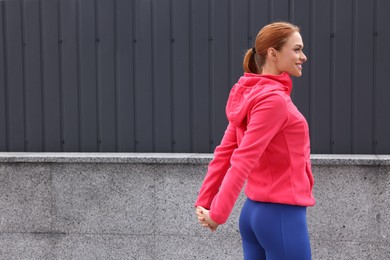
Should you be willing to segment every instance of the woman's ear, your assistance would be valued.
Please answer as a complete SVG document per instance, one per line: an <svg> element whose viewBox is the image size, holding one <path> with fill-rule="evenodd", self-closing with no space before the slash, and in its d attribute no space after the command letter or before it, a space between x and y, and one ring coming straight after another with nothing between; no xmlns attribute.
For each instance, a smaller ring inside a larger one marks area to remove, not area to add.
<svg viewBox="0 0 390 260"><path fill-rule="evenodd" d="M277 52L274 48L270 48L267 50L267 54L269 58L273 61L277 61Z"/></svg>

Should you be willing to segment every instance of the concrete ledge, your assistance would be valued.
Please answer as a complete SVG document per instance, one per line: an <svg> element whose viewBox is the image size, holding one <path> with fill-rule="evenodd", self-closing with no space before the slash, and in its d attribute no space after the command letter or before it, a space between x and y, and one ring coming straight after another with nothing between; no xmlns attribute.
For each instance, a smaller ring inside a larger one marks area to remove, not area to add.
<svg viewBox="0 0 390 260"><path fill-rule="evenodd" d="M150 163L155 164L208 164L214 155L210 154L178 153L179 154L169 153L29 153L7 152L0 152L0 163L11 162L29 162L66 163L129 163L146 164ZM311 155L311 159L312 165L368 165L390 165L390 155L343 155L324 154L320 155Z"/></svg>
<svg viewBox="0 0 390 260"><path fill-rule="evenodd" d="M17 153L13 152L7 153L0 153L0 162L31 162L64 163L121 163L144 164L208 164L214 155L211 154L193 154L179 153L181 154L163 153Z"/></svg>
<svg viewBox="0 0 390 260"><path fill-rule="evenodd" d="M82 153L0 153L0 259L195 259L199 258L214 259L242 259L241 242L237 225L240 209L245 197L240 197L228 222L213 234L199 227L194 215L193 205L212 154ZM313 171L316 179L315 190L317 205L308 209L308 219L314 259L390 259L390 155L312 155Z"/></svg>
<svg viewBox="0 0 390 260"><path fill-rule="evenodd" d="M327 166L325 165L333 166L342 165L349 166L347 165L356 166L368 166L370 165L375 166L379 166L383 165L386 166L390 165L390 155L336 155L330 154L332 155L311 155L311 160L313 165L322 165Z"/></svg>

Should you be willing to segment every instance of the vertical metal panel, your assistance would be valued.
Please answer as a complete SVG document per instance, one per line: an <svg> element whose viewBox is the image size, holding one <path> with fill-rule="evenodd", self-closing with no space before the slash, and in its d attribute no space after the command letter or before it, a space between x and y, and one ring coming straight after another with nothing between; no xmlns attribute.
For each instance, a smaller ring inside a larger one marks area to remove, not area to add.
<svg viewBox="0 0 390 260"><path fill-rule="evenodd" d="M272 0L272 8L271 13L272 11L271 17L275 18L272 20L275 21L279 21L277 20L285 21L289 21L290 11L290 1L292 0L279 1L281 0Z"/></svg>
<svg viewBox="0 0 390 260"><path fill-rule="evenodd" d="M153 70L152 57L153 53L152 44L152 0L137 1L136 11L137 19L137 57L135 57L136 61L136 105L135 109L136 115L136 151L140 152L153 151L154 140L153 129L154 116L153 111Z"/></svg>
<svg viewBox="0 0 390 260"><path fill-rule="evenodd" d="M354 38L352 42L353 57L352 68L352 90L351 94L353 102L352 113L352 118L353 122L352 129L352 153L361 153L369 154L373 153L373 86L375 70L374 59L374 43L373 39L374 33L374 1L358 0L355 3L353 32Z"/></svg>
<svg viewBox="0 0 390 260"><path fill-rule="evenodd" d="M60 81L59 30L59 5L58 1L48 0L41 0L41 16L42 29L41 33L42 41L42 66L43 110L43 119L44 147L43 151L48 151L57 152L61 151L61 104Z"/></svg>
<svg viewBox="0 0 390 260"><path fill-rule="evenodd" d="M389 26L390 22L390 1L382 0L377 0L376 13L375 17L377 18L375 26L374 45L375 54L374 58L377 80L374 81L374 88L376 100L375 99L376 108L374 116L375 116L375 122L376 138L375 142L376 146L375 152L380 154L383 153L390 153L390 107L390 90L388 77L390 54L389 50L390 42L390 30Z"/></svg>
<svg viewBox="0 0 390 260"><path fill-rule="evenodd" d="M311 85L311 65L313 61L311 55L310 51L312 44L310 35L311 29L311 21L312 17L311 8L311 0L301 0L299 1L293 1L292 6L293 11L291 15L294 23L300 27L302 39L303 39L304 47L303 51L307 57L307 62L303 66L303 75L299 78L293 78L294 84L292 95L292 99L301 112L306 118L310 126L311 124L311 118L310 114L311 110L311 106L310 101L312 91L314 86Z"/></svg>
<svg viewBox="0 0 390 260"><path fill-rule="evenodd" d="M7 151L7 133L6 129L7 123L7 104L6 91L5 86L6 80L5 59L6 52L5 47L5 40L6 38L4 32L4 25L5 13L4 2L0 2L0 151Z"/></svg>
<svg viewBox="0 0 390 260"><path fill-rule="evenodd" d="M210 38L211 45L210 52L210 125L212 146L211 149L212 151L220 142L227 125L227 122L225 114L225 107L231 86L229 80L230 65L229 60L229 5L227 5L225 0L215 0L211 2L210 13L211 15Z"/></svg>
<svg viewBox="0 0 390 260"><path fill-rule="evenodd" d="M114 5L116 1L98 0L97 3L98 7L97 20L98 55L99 59L98 68L98 79L99 95L98 99L99 111L99 130L101 143L99 148L103 151L116 151L116 79L115 75L116 65L115 54L116 50L115 39L115 9Z"/></svg>
<svg viewBox="0 0 390 260"><path fill-rule="evenodd" d="M81 146L80 150L86 152L98 151L98 133L97 84L97 69L96 46L98 42L96 34L96 9L95 0L86 0L82 1L78 1L79 19L79 71L80 93L80 134Z"/></svg>
<svg viewBox="0 0 390 260"><path fill-rule="evenodd" d="M171 8L169 0L153 0L153 6L154 38L153 43L154 63L153 61L154 70L154 105L155 123L154 121L155 150L163 152L172 152L172 126L171 122L172 118L171 103L171 46L172 42L171 35L171 31L170 16Z"/></svg>
<svg viewBox="0 0 390 260"><path fill-rule="evenodd" d="M174 152L189 152L191 148L191 118L190 109L191 105L190 98L190 87L191 83L190 72L190 16L190 4L189 0L172 0L172 22L174 42L173 50L172 80L173 78L173 120Z"/></svg>
<svg viewBox="0 0 390 260"><path fill-rule="evenodd" d="M134 108L135 104L134 89L134 64L133 45L135 45L134 21L135 19L134 1L122 0L117 0L117 37L116 35L117 45L116 61L117 67L117 78L116 82L117 86L117 95L116 99L117 103L117 148L119 152L131 151L135 151L135 134L134 132L135 126Z"/></svg>
<svg viewBox="0 0 390 260"><path fill-rule="evenodd" d="M193 44L191 45L192 49L191 54L192 58L191 69L192 87L191 91L192 101L192 108L191 106L193 136L192 137L192 151L196 151L209 150L209 101L209 37L209 8L207 0L198 0L194 1L191 1L193 15L192 18L192 32L191 39Z"/></svg>
<svg viewBox="0 0 390 260"><path fill-rule="evenodd" d="M250 18L250 33L252 42L251 46L253 45L257 35L259 31L265 24L269 23L270 20L268 6L268 0L250 0L248 7L249 8L248 12L249 14L248 18Z"/></svg>
<svg viewBox="0 0 390 260"><path fill-rule="evenodd" d="M332 113L333 127L332 131L334 136L333 141L333 151L339 151L342 153L351 153L352 121L352 113L351 109L352 97L352 44L353 41L352 36L353 28L352 24L353 12L353 0L346 0L344 1L334 1L333 8L333 12L334 14L332 23L334 36L332 38L333 49L332 64L332 73L331 71L332 78L331 87L332 96L330 97L333 101Z"/></svg>
<svg viewBox="0 0 390 260"><path fill-rule="evenodd" d="M24 99L24 74L23 59L22 36L22 17L21 10L22 6L21 1L5 1L5 8L6 12L5 17L5 38L6 52L5 63L7 76L5 84L6 88L8 104L7 110L8 114L7 130L8 134L8 147L9 151L25 151L25 126L24 117L25 119L24 108L25 104Z"/></svg>
<svg viewBox="0 0 390 260"><path fill-rule="evenodd" d="M311 70L312 101L311 114L311 131L312 143L318 153L331 153L330 143L332 123L330 111L331 93L330 85L331 65L331 41L330 43L331 31L330 25L331 21L330 17L331 9L331 1L325 0L312 1L312 13L313 17L312 21L311 40L311 48L310 57L312 57Z"/></svg>
<svg viewBox="0 0 390 260"><path fill-rule="evenodd" d="M61 73L62 125L63 151L79 151L80 147L79 138L80 127L79 122L79 83L78 52L77 25L78 21L77 0L60 0L60 23Z"/></svg>
<svg viewBox="0 0 390 260"><path fill-rule="evenodd" d="M231 70L231 74L230 85L233 85L239 78L242 74L242 62L244 55L249 48L248 38L249 34L248 17L248 1L238 1L230 0L230 46L231 64L230 62Z"/></svg>
<svg viewBox="0 0 390 260"><path fill-rule="evenodd" d="M25 72L25 92L26 136L26 151L43 151L43 135L42 100L41 55L40 20L40 2L35 0L36 1L24 1L23 9L24 23L24 40L23 44L25 56L24 60Z"/></svg>

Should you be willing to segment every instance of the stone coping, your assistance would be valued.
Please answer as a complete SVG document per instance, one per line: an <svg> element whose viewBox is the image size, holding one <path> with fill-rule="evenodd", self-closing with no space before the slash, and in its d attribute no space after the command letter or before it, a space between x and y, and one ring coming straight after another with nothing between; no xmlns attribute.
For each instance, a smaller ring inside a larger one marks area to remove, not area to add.
<svg viewBox="0 0 390 260"><path fill-rule="evenodd" d="M209 153L200 154L198 153L76 153L60 152L56 153L34 152L0 152L0 163L127 163L150 164L208 164L213 157L213 154ZM311 154L311 161L313 165L352 165L371 166L390 165L390 155L361 155L339 154Z"/></svg>

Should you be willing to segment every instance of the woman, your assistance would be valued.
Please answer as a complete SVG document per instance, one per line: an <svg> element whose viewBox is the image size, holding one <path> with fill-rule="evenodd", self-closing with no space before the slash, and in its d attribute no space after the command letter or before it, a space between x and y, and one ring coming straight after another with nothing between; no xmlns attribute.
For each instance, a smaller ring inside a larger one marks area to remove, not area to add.
<svg viewBox="0 0 390 260"><path fill-rule="evenodd" d="M292 81L290 76L300 77L302 73L302 65L307 59L303 51L304 45L297 26L284 22L277 22L268 25L261 29L256 37L255 46L247 51L243 63L245 73L234 86L230 93L226 108L226 112L229 123L220 145L215 149L214 158L210 163L197 200L195 204L197 217L201 225L215 231L219 225L226 222L245 182L246 182L245 192L247 199L242 209L239 224L245 259L265 259L269 260L296 259L302 260L311 259L311 251L306 219L306 207L315 205L312 190L314 182L311 170L309 134L307 122L291 100Z"/></svg>

